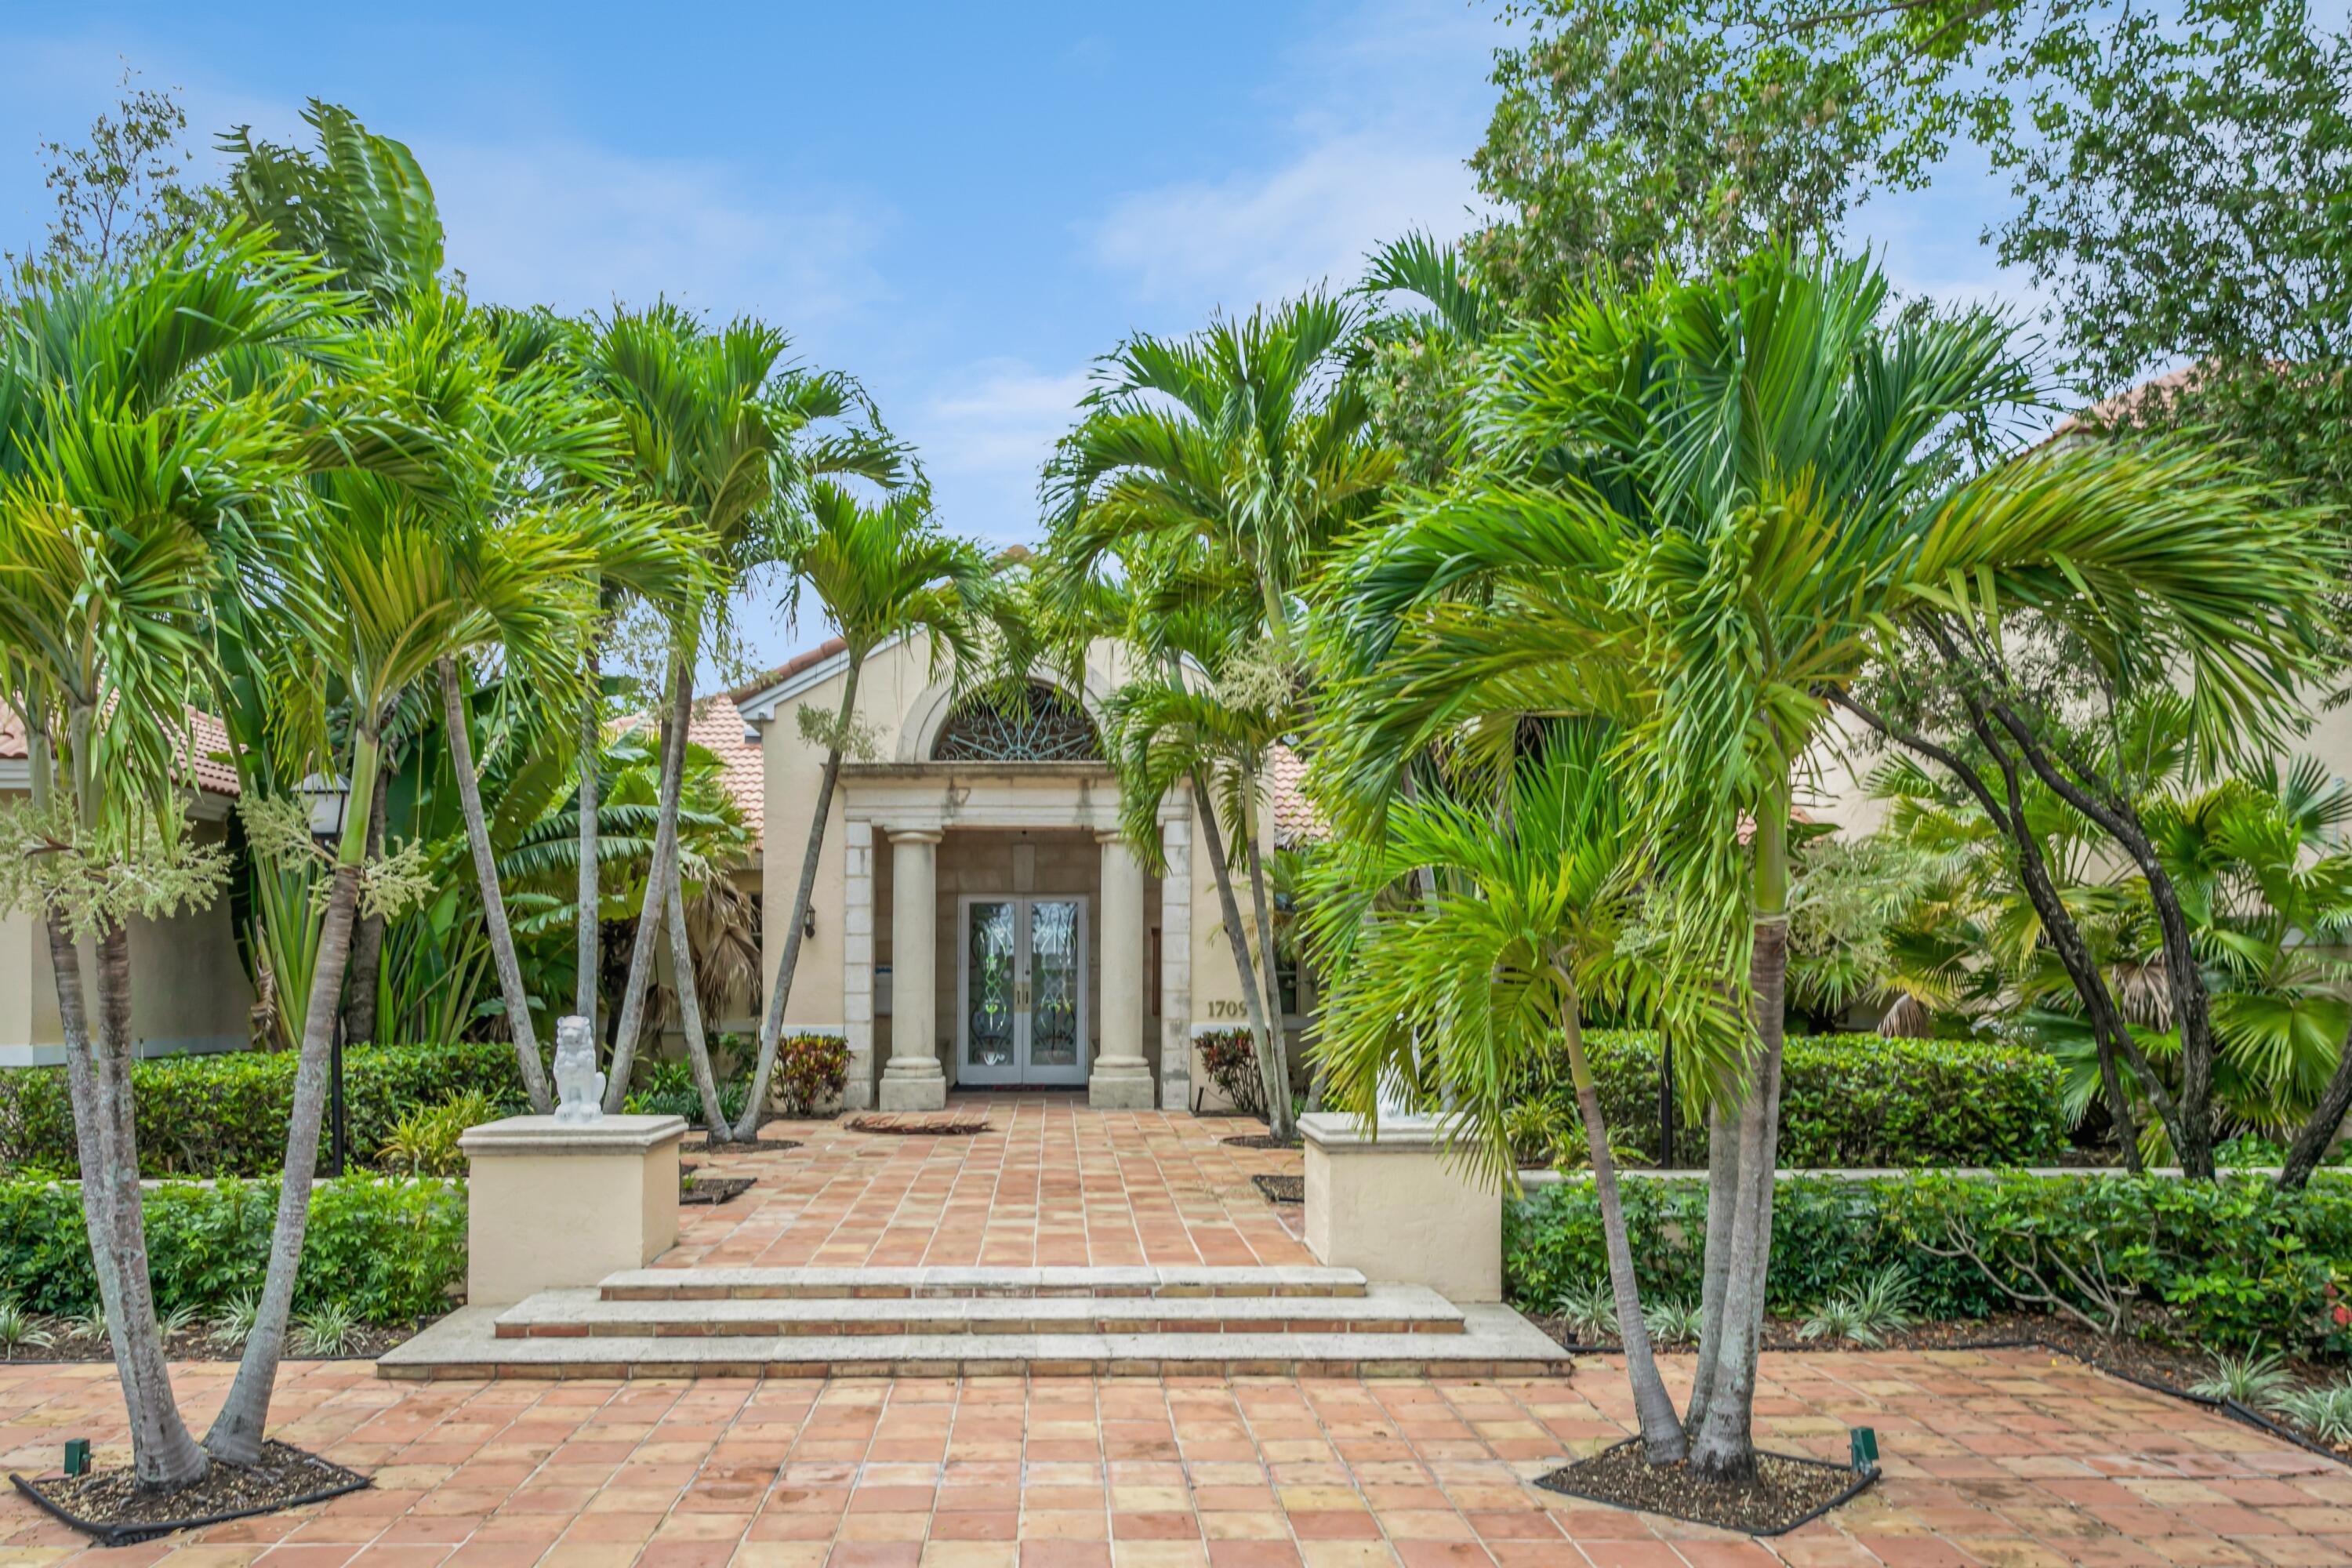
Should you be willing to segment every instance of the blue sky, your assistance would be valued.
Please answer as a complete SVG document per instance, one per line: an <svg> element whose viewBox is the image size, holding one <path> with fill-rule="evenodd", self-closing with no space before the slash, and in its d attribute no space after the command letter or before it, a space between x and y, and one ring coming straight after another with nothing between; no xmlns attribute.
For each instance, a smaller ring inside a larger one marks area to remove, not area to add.
<svg viewBox="0 0 2352 1568"><path fill-rule="evenodd" d="M76 139L113 98L124 63L182 92L199 149L228 124L295 140L305 98L334 100L416 151L445 209L450 258L480 298L583 310L664 292L718 315L753 312L791 331L804 360L856 374L925 462L946 524L994 543L1034 536L1036 471L1083 387L1088 362L1129 331L1177 331L1324 279L1345 285L1370 246L1415 225L1456 234L1471 223L1476 195L1465 166L1491 107L1490 53L1508 37L1495 0L1324 0L1150 6L1101 4L614 5L194 6L174 3L0 9L0 247L18 248L47 222L37 142ZM1871 204L1855 225L1906 290L2031 303L1977 241L2001 188L1958 168L1928 194ZM743 618L755 654L772 661L810 639L751 603Z"/></svg>

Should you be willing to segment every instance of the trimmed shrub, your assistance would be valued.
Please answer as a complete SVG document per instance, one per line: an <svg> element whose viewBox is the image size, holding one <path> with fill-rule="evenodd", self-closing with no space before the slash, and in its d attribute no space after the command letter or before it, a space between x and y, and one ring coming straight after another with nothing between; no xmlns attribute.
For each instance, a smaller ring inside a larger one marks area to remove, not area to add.
<svg viewBox="0 0 2352 1568"><path fill-rule="evenodd" d="M838 1107L845 1085L849 1058L846 1041L842 1036L818 1033L798 1033L786 1036L779 1042L773 1099L787 1116L809 1116L823 1107Z"/></svg>
<svg viewBox="0 0 2352 1568"><path fill-rule="evenodd" d="M142 1176L267 1177L282 1170L298 1052L242 1052L138 1060L131 1068L141 1169ZM367 1160L391 1137L401 1118L421 1106L444 1102L467 1090L479 1089L501 1109L523 1104L516 1050L504 1042L466 1042L439 1046L351 1047L343 1051L348 1152L353 1160ZM60 1067L0 1069L0 1167L72 1177L79 1171L65 1069ZM321 1158L331 1131L322 1117Z"/></svg>
<svg viewBox="0 0 2352 1568"><path fill-rule="evenodd" d="M1776 1188L1769 1299L1775 1311L1795 1314L1896 1264L1916 1279L1917 1309L1927 1317L1976 1320L2017 1306L2050 1305L2018 1299L2052 1293L2093 1320L2159 1308L2175 1332L2197 1342L2235 1346L2263 1344L2340 1354L2352 1350L2352 1338L2334 1316L2352 1265L2352 1180L2324 1172L2302 1193L2282 1193L2265 1178L2237 1178L2212 1184L2159 1176L2007 1174L1978 1178L1937 1174L1783 1180ZM1515 1300L1545 1310L1568 1289L1607 1275L1598 1206L1588 1183L1570 1180L1505 1205L1506 1285ZM1632 1179L1622 1185L1636 1271L1645 1292L1694 1301L1700 1296L1707 1196L1703 1177Z"/></svg>
<svg viewBox="0 0 2352 1568"><path fill-rule="evenodd" d="M2029 1047L1982 1040L1899 1039L1859 1034L1788 1037L1784 1049L1779 1163L1784 1168L1998 1167L2054 1163L2069 1143L2060 1070L2053 1059ZM1654 1163L1659 1154L1658 1100L1659 1050L1655 1034L1644 1031L1595 1030L1586 1037L1612 1147ZM1580 1125L1563 1053L1526 1086L1523 1100L1549 1101L1569 1123ZM1707 1128L1685 1120L1676 1129L1677 1163L1697 1166L1706 1160ZM1529 1158L1543 1159L1540 1144L1521 1151Z"/></svg>
<svg viewBox="0 0 2352 1568"><path fill-rule="evenodd" d="M463 1279L467 1253L467 1194L462 1181L352 1177L314 1187L296 1301L298 1312L337 1303L364 1322L404 1323L446 1310L448 1287ZM163 1183L143 1190L143 1209L151 1272L159 1309L167 1313L185 1306L210 1314L244 1292L258 1292L264 1281L278 1190L275 1182L229 1180L215 1184ZM90 1310L98 1299L78 1184L42 1180L5 1179L0 1187L0 1296L36 1310L69 1317Z"/></svg>
<svg viewBox="0 0 2352 1568"><path fill-rule="evenodd" d="M1249 1116L1264 1117L1266 1112L1264 1089L1265 1079L1256 1057L1254 1037L1248 1029L1205 1030L1196 1036L1204 1071L1235 1110Z"/></svg>

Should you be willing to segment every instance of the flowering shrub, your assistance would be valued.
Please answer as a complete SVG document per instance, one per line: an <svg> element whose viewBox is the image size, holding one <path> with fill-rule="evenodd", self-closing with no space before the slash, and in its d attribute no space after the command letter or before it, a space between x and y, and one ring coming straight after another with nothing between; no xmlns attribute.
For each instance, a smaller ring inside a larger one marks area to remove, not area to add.
<svg viewBox="0 0 2352 1568"><path fill-rule="evenodd" d="M837 1108L845 1084L849 1057L845 1037L818 1032L790 1035L780 1041L773 1097L785 1114L797 1117L816 1114L826 1108Z"/></svg>
<svg viewBox="0 0 2352 1568"><path fill-rule="evenodd" d="M1248 1029L1206 1030L1195 1036L1205 1073L1236 1110L1247 1115L1262 1117L1265 1114L1264 1082L1257 1059L1253 1036Z"/></svg>

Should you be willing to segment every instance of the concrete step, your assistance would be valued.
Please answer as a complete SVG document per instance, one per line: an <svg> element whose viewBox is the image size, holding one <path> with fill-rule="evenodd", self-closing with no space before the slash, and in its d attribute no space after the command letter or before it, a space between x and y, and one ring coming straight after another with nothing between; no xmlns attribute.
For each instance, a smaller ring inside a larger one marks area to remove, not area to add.
<svg viewBox="0 0 2352 1568"><path fill-rule="evenodd" d="M502 1309L469 1306L452 1312L377 1361L378 1376L395 1379L584 1378L737 1376L820 1377L837 1375L1163 1375L1186 1373L1301 1375L1528 1375L1567 1371L1570 1357L1556 1343L1506 1306L1462 1306L1462 1331L1451 1333L1282 1332L1015 1333L662 1336L654 1334L501 1338L496 1331Z"/></svg>
<svg viewBox="0 0 2352 1568"><path fill-rule="evenodd" d="M1175 1296L1127 1298L1013 1296L783 1297L702 1299L612 1300L597 1289L545 1290L498 1314L493 1330L497 1339L922 1336L1206 1334L1460 1334L1465 1327L1461 1310L1434 1292L1417 1286L1370 1286L1362 1296Z"/></svg>
<svg viewBox="0 0 2352 1568"><path fill-rule="evenodd" d="M602 1295L610 1301L755 1300L866 1300L989 1298L1157 1299L1276 1297L1303 1298L1362 1298L1368 1287L1358 1269L1299 1266L1254 1267L1062 1267L789 1268L712 1267L634 1269L616 1273L602 1281Z"/></svg>

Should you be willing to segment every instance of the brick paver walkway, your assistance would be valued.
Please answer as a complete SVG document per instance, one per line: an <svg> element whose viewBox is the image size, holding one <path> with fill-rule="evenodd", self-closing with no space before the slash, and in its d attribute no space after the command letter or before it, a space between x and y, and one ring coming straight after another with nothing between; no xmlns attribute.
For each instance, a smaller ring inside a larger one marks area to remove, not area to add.
<svg viewBox="0 0 2352 1568"><path fill-rule="evenodd" d="M2352 1563L2352 1472L2237 1425L2036 1352L1767 1355L1759 1408L1773 1446L1841 1457L1849 1422L1880 1429L1888 1477L1853 1506L1771 1543L1569 1501L1527 1486L1527 1479L1622 1434L1628 1415L1621 1369L1594 1359L1570 1377L1520 1381L1057 1380L385 1384L362 1363L289 1365L276 1412L280 1435L373 1473L375 1488L300 1513L231 1523L112 1553L89 1551L14 1494L0 1494L0 1564L194 1568L1580 1568L1591 1565L2191 1563ZM124 1457L110 1367L0 1367L0 1467L47 1470L68 1436L96 1437L102 1464ZM213 1365L178 1369L191 1416L207 1418L232 1369Z"/></svg>
<svg viewBox="0 0 2352 1568"><path fill-rule="evenodd" d="M799 1150L707 1161L710 1174L756 1174L755 1188L721 1206L686 1210L680 1244L659 1260L663 1266L957 1266L1279 1265L1314 1262L1294 1230L1298 1215L1270 1205L1250 1182L1255 1173L1298 1173L1298 1152L1227 1148L1220 1140L1264 1131L1258 1122L1160 1111L1106 1112L1088 1110L1082 1094L958 1096L956 1106L985 1109L992 1127L977 1136L894 1135L856 1131L841 1121L768 1123L763 1137L803 1140Z"/></svg>

